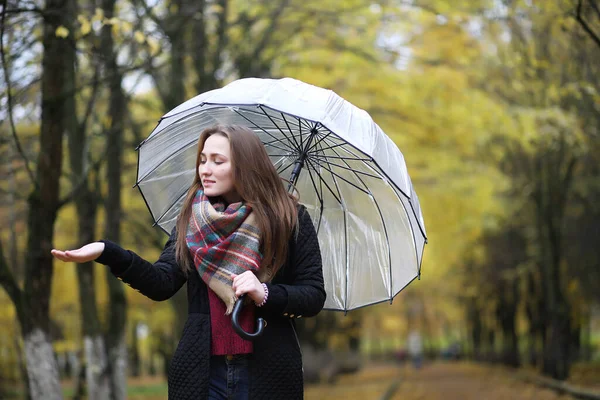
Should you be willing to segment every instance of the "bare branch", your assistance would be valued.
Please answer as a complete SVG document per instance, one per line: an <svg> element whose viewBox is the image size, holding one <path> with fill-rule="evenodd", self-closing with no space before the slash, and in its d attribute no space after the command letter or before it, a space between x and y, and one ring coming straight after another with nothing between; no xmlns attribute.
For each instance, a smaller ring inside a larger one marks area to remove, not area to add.
<svg viewBox="0 0 600 400"><path fill-rule="evenodd" d="M583 0L578 0L577 8L576 13L576 19L592 40L600 47L600 36L592 30L592 29L584 19L582 15ZM596 10L600 16L600 11L598 10L598 6L592 1L589 2L594 6Z"/></svg>
<svg viewBox="0 0 600 400"><path fill-rule="evenodd" d="M144 9L146 15L164 32L165 32L165 27L164 29L163 21L155 15L151 8L152 7L149 7L145 0L134 0L134 4L140 6ZM139 20L142 16L138 13L136 12Z"/></svg>
<svg viewBox="0 0 600 400"><path fill-rule="evenodd" d="M43 17L44 16L44 12L42 9L35 7L31 8L16 8L4 9L3 7L2 15L7 14L18 14L32 12L30 13L38 14Z"/></svg>
<svg viewBox="0 0 600 400"><path fill-rule="evenodd" d="M600 17L600 8L596 2L595 0L587 0L594 9L598 15L599 19Z"/></svg>
<svg viewBox="0 0 600 400"><path fill-rule="evenodd" d="M18 138L14 121L12 103L13 102L12 95L12 89L4 46L4 37L6 21L5 20L6 14L4 11L1 16L0 25L0 53L6 86L7 95L8 117L12 135L18 152L24 161L25 167L32 183L38 188L38 183L33 172L30 167L29 162ZM7 10L7 0L2 0L3 10Z"/></svg>
<svg viewBox="0 0 600 400"><path fill-rule="evenodd" d="M19 287L9 267L3 252L3 245L1 240L0 242L0 284L5 290L9 296L15 307L17 311L19 318L22 318L23 300L22 295L22 291Z"/></svg>
<svg viewBox="0 0 600 400"><path fill-rule="evenodd" d="M92 113L93 109L97 96L98 91L100 70L98 65L96 65L94 71L94 77L92 83L92 92L89 99L84 116L82 120L79 125L79 131L86 132L88 122Z"/></svg>
<svg viewBox="0 0 600 400"><path fill-rule="evenodd" d="M257 60L261 53L267 45L271 39L274 32L277 28L282 14L285 9L289 4L290 0L281 0L280 4L275 9L269 18L271 22L269 26L265 30L262 35L261 41L257 44L251 57L252 60Z"/></svg>
<svg viewBox="0 0 600 400"><path fill-rule="evenodd" d="M57 211L64 206L74 200L75 197L79 191L84 186L88 179L89 174L91 171L95 171L99 169L101 165L105 160L108 149L105 149L97 160L93 161L89 167L84 172L79 180L72 189L70 193L66 197L59 201L56 209Z"/></svg>

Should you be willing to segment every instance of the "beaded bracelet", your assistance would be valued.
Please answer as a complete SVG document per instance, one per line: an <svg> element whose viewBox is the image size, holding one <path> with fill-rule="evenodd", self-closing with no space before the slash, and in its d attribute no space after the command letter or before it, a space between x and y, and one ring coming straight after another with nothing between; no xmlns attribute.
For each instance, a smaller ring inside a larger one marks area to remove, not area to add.
<svg viewBox="0 0 600 400"><path fill-rule="evenodd" d="M263 289L264 287L265 295L265 296L263 300L259 305L259 303L255 303L255 304L257 307L261 307L265 305L267 301L269 293L269 291L267 285L264 283L262 283Z"/></svg>

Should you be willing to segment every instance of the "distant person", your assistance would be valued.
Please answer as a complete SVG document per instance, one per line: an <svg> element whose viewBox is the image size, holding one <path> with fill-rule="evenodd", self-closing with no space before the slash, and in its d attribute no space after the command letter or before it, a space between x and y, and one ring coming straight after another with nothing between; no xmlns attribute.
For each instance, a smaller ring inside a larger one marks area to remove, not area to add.
<svg viewBox="0 0 600 400"><path fill-rule="evenodd" d="M417 330L413 330L408 334L407 347L408 353L412 361L413 365L416 369L420 369L422 365L423 359L423 345L421 335Z"/></svg>
<svg viewBox="0 0 600 400"><path fill-rule="evenodd" d="M286 190L258 136L250 129L239 126L216 126L202 131L199 139L195 179L187 194L176 224L158 260L153 264L109 241L94 242L72 251L51 250L55 258L67 262L85 262L93 260L109 266L114 275L153 300L169 300L187 280L188 319L168 373L169 399L277 399L286 400L303 398L303 377L301 353L294 326L294 318L315 316L323 308L326 297L319 246L316 232L308 212ZM254 331L256 317L263 317L267 323L263 335L251 342L243 339L233 331L230 314L237 298L245 293L251 301L244 307L239 323L245 331Z"/></svg>

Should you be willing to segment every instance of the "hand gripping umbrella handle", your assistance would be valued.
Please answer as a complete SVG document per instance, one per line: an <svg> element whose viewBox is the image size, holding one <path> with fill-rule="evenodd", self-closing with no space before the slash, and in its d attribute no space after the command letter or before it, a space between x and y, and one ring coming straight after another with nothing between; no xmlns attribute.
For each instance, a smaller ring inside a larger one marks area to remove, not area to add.
<svg viewBox="0 0 600 400"><path fill-rule="evenodd" d="M246 340L252 341L261 336L266 325L266 321L262 318L257 318L257 329L255 333L249 333L243 330L239 323L238 318L243 306L243 302L245 295L239 297L234 306L232 314L232 325L235 332L242 338Z"/></svg>

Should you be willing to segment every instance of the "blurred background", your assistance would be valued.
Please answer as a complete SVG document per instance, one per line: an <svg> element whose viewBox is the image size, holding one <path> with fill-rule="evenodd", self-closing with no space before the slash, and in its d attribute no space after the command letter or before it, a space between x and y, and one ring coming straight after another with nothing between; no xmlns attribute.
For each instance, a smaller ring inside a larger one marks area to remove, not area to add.
<svg viewBox="0 0 600 400"><path fill-rule="evenodd" d="M76 265L52 262L50 248L72 248L107 237L149 260L157 259L167 237L155 227L135 184L137 156L135 149L164 113L191 97L243 77L291 77L332 90L368 112L401 149L421 202L429 240L425 249L421 278L408 286L392 302L347 313L324 312L297 324L304 356L307 399L511 399L600 398L600 1L594 0L410 0L254 0L3 0L1 10L0 135L0 399L28 398L28 375L40 382L48 398L123 399L166 399L166 372L187 315L185 289L169 301L155 303L113 278L101 264Z"/></svg>

